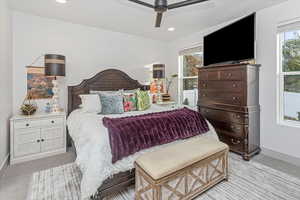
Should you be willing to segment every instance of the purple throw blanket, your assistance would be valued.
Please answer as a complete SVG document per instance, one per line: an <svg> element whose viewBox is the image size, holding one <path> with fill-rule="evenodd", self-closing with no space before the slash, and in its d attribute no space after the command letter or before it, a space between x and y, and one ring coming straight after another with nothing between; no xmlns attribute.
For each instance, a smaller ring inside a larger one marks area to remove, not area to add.
<svg viewBox="0 0 300 200"><path fill-rule="evenodd" d="M110 143L112 154L112 163L113 163L137 152L151 147L168 143L181 139L185 139L191 137L207 132L209 129L208 125L204 117L200 113L187 108L183 108L175 110L163 112L146 114L142 115L118 118L103 118L103 123L106 128L108 128Z"/></svg>

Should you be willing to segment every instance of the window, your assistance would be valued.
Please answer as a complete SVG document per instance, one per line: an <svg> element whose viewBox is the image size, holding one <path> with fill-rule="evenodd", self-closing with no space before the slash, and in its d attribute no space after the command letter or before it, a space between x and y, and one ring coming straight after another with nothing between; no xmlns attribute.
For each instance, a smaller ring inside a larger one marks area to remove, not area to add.
<svg viewBox="0 0 300 200"><path fill-rule="evenodd" d="M289 26L288 29L283 27L283 30L279 31L278 38L279 51L278 54L278 62L279 69L278 71L279 89L278 96L279 94L279 99L278 103L279 111L278 119L279 123L283 124L300 126L300 28L294 28Z"/></svg>
<svg viewBox="0 0 300 200"><path fill-rule="evenodd" d="M197 67L199 67L203 65L203 52L202 47L194 47L196 48L187 49L180 52L179 61L179 102L188 105L192 107L196 107L197 106L198 94L198 71Z"/></svg>

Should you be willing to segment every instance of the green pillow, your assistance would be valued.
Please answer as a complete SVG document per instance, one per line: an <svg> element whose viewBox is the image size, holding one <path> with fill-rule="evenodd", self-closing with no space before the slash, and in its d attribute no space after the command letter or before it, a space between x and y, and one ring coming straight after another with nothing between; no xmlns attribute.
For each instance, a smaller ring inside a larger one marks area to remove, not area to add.
<svg viewBox="0 0 300 200"><path fill-rule="evenodd" d="M138 90L137 93L137 107L139 111L142 111L147 109L150 108L151 104L150 101L150 97L148 91L146 91Z"/></svg>

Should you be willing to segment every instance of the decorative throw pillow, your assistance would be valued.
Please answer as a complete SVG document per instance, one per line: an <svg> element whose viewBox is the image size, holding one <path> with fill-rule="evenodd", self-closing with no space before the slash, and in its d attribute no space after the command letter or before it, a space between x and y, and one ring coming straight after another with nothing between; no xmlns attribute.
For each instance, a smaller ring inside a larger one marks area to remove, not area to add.
<svg viewBox="0 0 300 200"><path fill-rule="evenodd" d="M127 112L133 111L137 111L137 97L136 93L124 93L123 97L124 99L123 103L124 105L124 111Z"/></svg>
<svg viewBox="0 0 300 200"><path fill-rule="evenodd" d="M137 107L139 111L142 111L147 109L150 108L151 105L150 98L148 91L146 91L138 90L137 93Z"/></svg>
<svg viewBox="0 0 300 200"><path fill-rule="evenodd" d="M84 95L79 95L81 99L82 103L79 107L85 112L92 113L97 113L101 112L101 104L99 95L93 94L88 94Z"/></svg>
<svg viewBox="0 0 300 200"><path fill-rule="evenodd" d="M99 94L101 102L102 108L102 110L101 114L120 114L124 113L123 101L123 97L122 93L111 94L103 92L100 92Z"/></svg>

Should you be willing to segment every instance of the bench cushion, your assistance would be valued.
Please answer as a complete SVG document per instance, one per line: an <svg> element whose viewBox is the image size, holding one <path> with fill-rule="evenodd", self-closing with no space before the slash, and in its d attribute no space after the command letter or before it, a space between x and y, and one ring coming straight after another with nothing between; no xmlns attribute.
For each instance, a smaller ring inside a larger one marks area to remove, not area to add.
<svg viewBox="0 0 300 200"><path fill-rule="evenodd" d="M196 137L189 140L166 147L153 152L148 153L141 156L135 162L150 176L155 180L157 180L169 175L177 171L189 166L210 156L229 148L228 145L225 144L216 140L206 138Z"/></svg>

